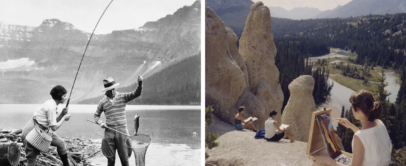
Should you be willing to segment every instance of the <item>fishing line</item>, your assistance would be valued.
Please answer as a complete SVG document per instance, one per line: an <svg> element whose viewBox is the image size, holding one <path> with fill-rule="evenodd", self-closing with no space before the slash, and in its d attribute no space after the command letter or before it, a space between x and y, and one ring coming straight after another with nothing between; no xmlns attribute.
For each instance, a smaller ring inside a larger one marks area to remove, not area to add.
<svg viewBox="0 0 406 166"><path fill-rule="evenodd" d="M77 70L73 84L70 92L69 97L67 102L66 107L68 107L70 100L73 89L76 81L77 77L79 71L83 60L86 52L91 40L94 33L101 19L110 5L114 0L111 0L111 1L105 9L99 19L95 27L94 28L90 37L85 48L85 50L82 56L82 58L80 62L79 66Z"/></svg>

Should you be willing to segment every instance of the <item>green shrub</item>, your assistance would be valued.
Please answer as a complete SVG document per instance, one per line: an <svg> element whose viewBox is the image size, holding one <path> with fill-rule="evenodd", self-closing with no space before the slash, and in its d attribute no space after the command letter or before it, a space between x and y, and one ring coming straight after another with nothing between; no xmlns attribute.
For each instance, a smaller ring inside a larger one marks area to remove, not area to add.
<svg viewBox="0 0 406 166"><path fill-rule="evenodd" d="M217 133L206 132L205 137L205 147L211 149L218 146L218 142L215 142L215 141L219 136L219 134ZM214 121L212 112L215 110L210 105L205 108L205 128L207 129ZM208 158L209 157L207 153L205 153L206 158Z"/></svg>

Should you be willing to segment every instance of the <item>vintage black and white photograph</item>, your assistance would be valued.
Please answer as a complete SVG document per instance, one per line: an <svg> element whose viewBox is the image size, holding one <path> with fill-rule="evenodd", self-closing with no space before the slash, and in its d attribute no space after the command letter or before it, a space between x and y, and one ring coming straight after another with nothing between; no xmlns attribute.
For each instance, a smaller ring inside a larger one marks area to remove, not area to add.
<svg viewBox="0 0 406 166"><path fill-rule="evenodd" d="M201 142L201 108L201 0L195 0L89 0L85 1L77 0L0 0L0 162L0 166L67 166L120 165L124 166L163 165L201 165Z"/></svg>

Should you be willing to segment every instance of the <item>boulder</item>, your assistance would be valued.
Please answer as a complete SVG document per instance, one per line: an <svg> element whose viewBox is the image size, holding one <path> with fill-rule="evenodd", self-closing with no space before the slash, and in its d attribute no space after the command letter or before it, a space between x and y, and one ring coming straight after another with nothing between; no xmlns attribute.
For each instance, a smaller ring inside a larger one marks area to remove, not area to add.
<svg viewBox="0 0 406 166"><path fill-rule="evenodd" d="M213 10L209 8L206 3L206 9L205 46L206 53L205 57L206 63L205 68L206 78L205 82L206 100L206 105L212 105L214 109L214 114L221 119L229 123L233 123L236 112L234 107L240 95L246 87L246 82L244 74L237 62L234 59L230 51L228 42L230 37L223 22Z"/></svg>
<svg viewBox="0 0 406 166"><path fill-rule="evenodd" d="M288 87L290 92L290 97L285 108L283 112L282 119L281 123L290 125L290 130L295 140L307 142L309 133L312 112L316 110L316 106L312 93L314 88L315 82L313 77L309 75L302 75L291 82Z"/></svg>
<svg viewBox="0 0 406 166"><path fill-rule="evenodd" d="M247 18L245 27L240 40L239 51L247 68L248 74L248 88L251 93L258 97L265 107L266 114L273 110L277 111L280 115L283 102L283 93L279 81L279 71L275 64L275 58L277 50L273 40L273 36L271 32L271 18L269 8L264 6L262 2L257 2L251 6L251 11ZM280 121L280 117L277 117L276 120Z"/></svg>

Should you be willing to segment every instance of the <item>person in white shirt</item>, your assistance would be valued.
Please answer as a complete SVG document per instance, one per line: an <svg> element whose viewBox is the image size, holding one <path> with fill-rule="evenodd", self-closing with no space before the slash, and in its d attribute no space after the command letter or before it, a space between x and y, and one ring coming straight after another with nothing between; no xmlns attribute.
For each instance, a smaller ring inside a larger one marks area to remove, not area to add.
<svg viewBox="0 0 406 166"><path fill-rule="evenodd" d="M265 139L268 141L277 141L281 140L284 136L286 134L289 138L291 142L294 142L293 136L291 134L288 128L286 128L282 130L278 124L279 123L275 120L273 119L276 117L277 113L276 111L271 111L273 112L270 112L268 120L265 121Z"/></svg>
<svg viewBox="0 0 406 166"><path fill-rule="evenodd" d="M37 161L37 156L40 155L40 150L30 143L25 139L29 132L34 129L34 123L37 123L45 132L50 130L55 131L59 129L65 121L67 121L72 117L68 112L68 108L63 109L59 115L57 112L57 106L64 103L67 99L66 96L67 92L65 88L60 85L56 85L50 92L51 97L53 98L48 100L35 110L33 116L25 126L23 130L22 136L24 143L27 161L27 166L36 166ZM51 146L55 146L58 154L61 159L63 166L69 166L68 155L66 145L63 139L59 137L56 133L51 132L52 134L52 141L50 144Z"/></svg>
<svg viewBox="0 0 406 166"><path fill-rule="evenodd" d="M352 148L353 156L351 166L388 166L391 161L391 155L392 145L386 128L382 121L379 120L382 109L382 105L374 99L373 95L369 92L364 90L362 90L353 93L350 97L350 101L352 106L352 112L355 118L360 121L362 126L361 129L352 124L345 118L338 118L338 123L349 129L353 130L354 134L352 142ZM343 164L337 162L331 158L326 156L317 156L313 159L314 162L313 166L323 165L342 166Z"/></svg>

